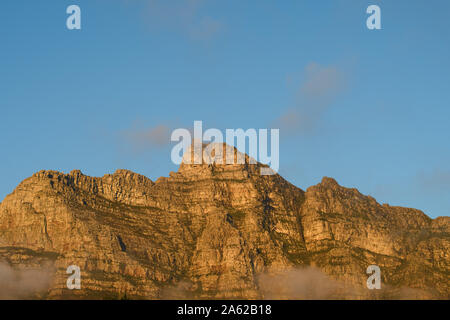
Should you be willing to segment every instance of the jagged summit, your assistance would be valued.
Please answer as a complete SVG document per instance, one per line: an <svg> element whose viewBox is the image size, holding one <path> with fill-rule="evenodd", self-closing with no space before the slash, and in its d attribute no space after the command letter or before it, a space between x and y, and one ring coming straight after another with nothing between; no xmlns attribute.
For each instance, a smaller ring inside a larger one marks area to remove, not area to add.
<svg viewBox="0 0 450 320"><path fill-rule="evenodd" d="M260 163L258 161L246 154L241 152L236 148L225 143L216 143L204 144L192 145L183 155L182 163L179 168L178 172L184 174L189 174L198 175L198 174L232 172L244 171L248 174L261 174L261 168L268 168L268 166Z"/></svg>
<svg viewBox="0 0 450 320"><path fill-rule="evenodd" d="M127 170L120 170L102 177L88 177L78 170L66 174L55 171L40 171L22 182L0 205L0 261L16 268L31 268L44 265L46 270L52 270L50 286L40 296L46 298L119 298L125 295L132 298L171 298L174 291L186 298L255 298L281 296L264 282L268 275L313 266L336 281L344 282L354 289L350 292L329 292L325 298L366 298L371 296L365 288L367 266L374 264L381 266L385 298L400 298L406 290L412 298L449 298L450 288L448 277L450 270L450 218L444 217L432 220L419 210L383 205L353 189L342 187L332 178L324 177L320 183L304 191L294 186L278 175L262 176L255 170L259 165L246 162L238 165L182 164L179 170L154 182L146 177ZM83 275L83 290L69 291L66 287L66 268L70 265L79 265Z"/></svg>
<svg viewBox="0 0 450 320"><path fill-rule="evenodd" d="M333 178L327 177L323 177L321 181L322 186L323 185L332 186L339 186L338 182Z"/></svg>
<svg viewBox="0 0 450 320"><path fill-rule="evenodd" d="M171 172L169 176L173 178L179 175L196 177L204 175L207 176L218 176L222 175L236 178L240 177L247 178L251 175L260 175L260 168L269 168L269 166L260 163L246 154L239 151L235 147L222 143L202 144L203 149L199 151L191 147L190 150L183 155L183 160L177 172ZM73 170L68 174L52 170L42 170L34 174L33 177L71 180L71 176L75 179L93 179L93 181L99 181L112 178L143 179L151 180L144 176L126 169L118 169L112 174L106 174L102 177L91 177L83 174L82 170ZM216 152L215 146L222 146L220 156ZM232 164L226 161L231 154ZM163 181L168 178L162 177L156 180ZM240 163L238 159L243 159Z"/></svg>

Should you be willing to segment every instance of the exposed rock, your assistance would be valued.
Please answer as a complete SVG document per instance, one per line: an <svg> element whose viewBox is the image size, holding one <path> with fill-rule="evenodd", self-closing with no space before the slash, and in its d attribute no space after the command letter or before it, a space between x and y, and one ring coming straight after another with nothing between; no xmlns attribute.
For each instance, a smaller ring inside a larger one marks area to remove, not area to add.
<svg viewBox="0 0 450 320"><path fill-rule="evenodd" d="M42 171L23 181L0 205L0 260L16 268L34 268L44 265L53 275L49 290L35 297L51 298L143 298L152 299L172 297L207 298L274 298L274 292L261 280L285 272L289 283L293 283L290 277L306 267L315 267L331 278L354 288L351 295L347 289L340 295L329 295L335 298L410 297L412 291L417 298L450 298L450 217L442 217L432 220L419 210L381 205L372 197L363 195L356 190L342 187L334 179L328 178L304 191L294 186L278 175L266 176L259 175L261 164L253 164L245 155L245 163L240 165L212 164L182 164L179 171L154 182L143 176L123 169L101 178L87 177L77 170L68 174L52 171ZM367 277L366 268L373 263L381 268L384 291L378 295L365 287ZM74 264L81 268L82 290L68 290L66 268ZM287 297L285 292L278 297Z"/></svg>

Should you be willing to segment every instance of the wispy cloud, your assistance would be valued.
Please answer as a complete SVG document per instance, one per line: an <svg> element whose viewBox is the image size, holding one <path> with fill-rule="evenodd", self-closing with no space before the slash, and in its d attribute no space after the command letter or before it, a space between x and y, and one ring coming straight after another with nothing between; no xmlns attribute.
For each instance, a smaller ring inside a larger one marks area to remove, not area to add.
<svg viewBox="0 0 450 320"><path fill-rule="evenodd" d="M314 62L312 62L306 66L305 71L306 76L304 81L300 88L300 93L310 100L318 100L324 102L334 98L339 93L346 87L346 82L344 73L335 66L327 66L329 67L322 66Z"/></svg>
<svg viewBox="0 0 450 320"><path fill-rule="evenodd" d="M394 287L384 283L381 290L368 290L365 286L365 280L358 284L334 279L315 267L308 266L303 268L293 268L274 273L263 273L258 276L258 284L262 294L265 299L295 299L308 300L349 299L391 299L395 300L406 299L424 299L431 294L423 290L414 289L407 287Z"/></svg>
<svg viewBox="0 0 450 320"><path fill-rule="evenodd" d="M162 0L146 0L145 14L145 18L149 24L153 29L167 29L184 34L193 39L204 40L210 39L222 29L223 25L220 21L206 13L205 7L207 6L208 1L204 0L172 0L168 1Z"/></svg>
<svg viewBox="0 0 450 320"><path fill-rule="evenodd" d="M135 123L131 128L120 132L119 135L122 141L132 148L135 153L140 153L157 148L162 148L167 146L170 144L170 140L171 128L168 126L163 124L152 127L143 127Z"/></svg>
<svg viewBox="0 0 450 320"><path fill-rule="evenodd" d="M304 134L314 132L321 117L328 108L332 106L336 99L347 87L347 74L337 66L323 66L314 62L310 62L305 68L303 74L303 79L300 83L296 85L295 93L296 97L294 106L289 109L280 117L275 122L274 126L280 127L290 134ZM291 78L289 82L294 82Z"/></svg>
<svg viewBox="0 0 450 320"><path fill-rule="evenodd" d="M419 185L422 190L433 192L438 191L450 191L450 171L440 168L436 168L430 171L424 171L420 172L417 176L417 180Z"/></svg>
<svg viewBox="0 0 450 320"><path fill-rule="evenodd" d="M50 271L38 270L25 270L15 269L5 263L0 263L0 299L21 299L32 298L37 295L45 293L48 289L51 281Z"/></svg>
<svg viewBox="0 0 450 320"><path fill-rule="evenodd" d="M279 270L274 270L257 274L255 279L261 298L270 300L277 299L297 300L362 299L390 299L394 300L407 299L418 299L431 298L430 293L423 290L413 289L405 286L397 287L382 283L382 290L371 290L367 289L365 279L358 284L342 280L338 280L331 277L316 267L310 266L304 267L295 267ZM160 291L160 299L174 300L197 299L196 286L190 282L183 281L165 288ZM367 276L364 274L363 279Z"/></svg>
<svg viewBox="0 0 450 320"><path fill-rule="evenodd" d="M265 299L339 299L349 295L348 291L343 295L343 284L332 279L318 269L310 266L305 268L294 268L275 273L263 273L258 276L258 282L261 292Z"/></svg>

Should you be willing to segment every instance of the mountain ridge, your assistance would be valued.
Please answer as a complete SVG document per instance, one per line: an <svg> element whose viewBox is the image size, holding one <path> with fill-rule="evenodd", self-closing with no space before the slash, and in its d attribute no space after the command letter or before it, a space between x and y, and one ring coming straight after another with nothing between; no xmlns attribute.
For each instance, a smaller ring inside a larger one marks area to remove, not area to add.
<svg viewBox="0 0 450 320"><path fill-rule="evenodd" d="M36 296L49 299L70 298L99 298L116 299L124 296L139 299L177 298L182 297L211 299L226 298L312 298L311 290L299 292L297 287L306 287L304 274L320 283L312 286L327 288L315 298L396 298L403 297L448 299L450 294L449 278L450 217L429 218L420 210L379 204L373 197L363 195L357 189L341 187L333 178L324 177L320 183L303 190L293 185L277 174L270 176L259 176L261 164L250 164L247 157L243 165L181 165L179 170L154 181L142 175L124 169L99 177L89 177L76 170L66 174L55 171L39 171L19 184L15 190L0 203L0 260L15 270L19 268L34 269L50 264L49 285ZM365 285L367 279L366 268L373 264L380 266L384 290L368 290ZM78 265L82 272L82 290L67 290L65 269L71 265ZM273 284L278 283L287 283L282 289ZM288 285L299 282L295 288ZM337 283L331 289L328 283Z"/></svg>

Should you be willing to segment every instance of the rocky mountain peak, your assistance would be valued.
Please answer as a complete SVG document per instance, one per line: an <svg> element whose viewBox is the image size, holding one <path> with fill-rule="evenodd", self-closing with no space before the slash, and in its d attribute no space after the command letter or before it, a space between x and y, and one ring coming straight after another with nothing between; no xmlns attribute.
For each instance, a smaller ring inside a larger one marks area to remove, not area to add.
<svg viewBox="0 0 450 320"><path fill-rule="evenodd" d="M269 280L275 274L277 283L296 283L304 276L302 272L311 268L329 278L352 288L351 292L327 292L318 298L368 298L376 293L367 291L365 284L367 279L366 268L373 264L381 266L384 290L377 297L402 298L405 292L419 298L449 298L450 288L448 277L450 270L450 218L431 219L419 210L377 204L374 198L361 194L357 189L340 186L333 178L324 177L320 183L304 191L294 186L278 175L260 176L258 169L262 164L252 164L246 154L244 164L200 164L182 163L178 171L154 182L146 177L127 170L120 170L102 177L88 177L78 170L67 174L55 171L40 171L22 182L0 205L0 262L17 269L40 268L53 271L49 274L50 286L38 295L45 298L120 298L125 295L131 298L169 298L181 295L185 298L243 298L286 297L286 291L278 291ZM66 268L71 265L81 266L83 290L69 291L66 287ZM308 298L295 291L286 298ZM233 156L239 156L237 150L233 149Z"/></svg>
<svg viewBox="0 0 450 320"><path fill-rule="evenodd" d="M336 180L332 178L328 177L323 177L321 183L322 185L330 187L338 187L340 186Z"/></svg>
<svg viewBox="0 0 450 320"><path fill-rule="evenodd" d="M252 175L260 175L260 168L269 166L260 163L246 154L241 152L236 148L225 143L212 143L206 144L192 145L183 156L183 161L179 168L178 173L188 177L209 176L213 176L217 177L223 175L226 177L243 178L247 178Z"/></svg>

